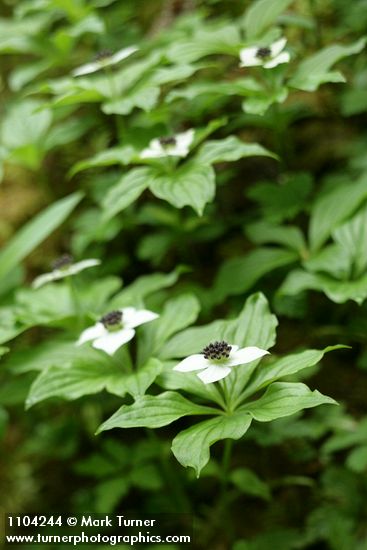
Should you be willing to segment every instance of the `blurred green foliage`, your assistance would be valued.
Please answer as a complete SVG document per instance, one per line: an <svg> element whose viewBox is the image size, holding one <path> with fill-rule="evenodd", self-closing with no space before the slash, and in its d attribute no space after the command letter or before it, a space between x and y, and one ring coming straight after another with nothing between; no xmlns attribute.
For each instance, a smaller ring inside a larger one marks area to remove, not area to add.
<svg viewBox="0 0 367 550"><path fill-rule="evenodd" d="M194 513L196 548L247 550L300 549L367 550L367 474L366 343L367 254L366 59L367 0L348 3L342 0L139 0L20 0L4 0L0 5L0 204L2 208L0 267L0 491L2 512L165 512ZM179 359L199 352L207 343L218 338L243 346L275 347L269 360L240 367L221 384L204 384L195 376L171 371ZM112 357L89 346L74 346L81 332L108 311L132 306L157 311L160 319L138 328L136 338ZM99 258L102 265L35 290L30 285L36 274L50 271L49 263L66 251L78 259ZM285 36L290 60L269 69L259 66L240 67L240 52L247 48L266 49ZM181 155L168 154L170 143L159 142L164 155L146 156L154 140L178 136L193 128L193 140ZM228 474L220 443L209 448L220 439L236 440ZM113 55L131 46L138 48L116 63ZM196 414L213 415L195 424L189 417ZM308 408L336 400L341 406ZM168 425L177 419L178 431ZM76 77L85 64L88 72ZM131 429L109 431L113 426Z"/></svg>

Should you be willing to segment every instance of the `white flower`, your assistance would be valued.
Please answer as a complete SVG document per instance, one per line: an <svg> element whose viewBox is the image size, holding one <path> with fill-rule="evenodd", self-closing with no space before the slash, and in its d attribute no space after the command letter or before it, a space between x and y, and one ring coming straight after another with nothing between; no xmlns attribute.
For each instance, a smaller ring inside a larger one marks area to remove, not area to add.
<svg viewBox="0 0 367 550"><path fill-rule="evenodd" d="M232 367L249 363L260 358L269 353L269 352L254 346L239 349L238 345L230 345L223 341L209 344L201 354L195 354L187 357L172 369L181 372L189 372L199 370L203 371L196 375L206 384L218 381L224 378L230 374Z"/></svg>
<svg viewBox="0 0 367 550"><path fill-rule="evenodd" d="M99 265L101 262L97 259L87 259L73 264L73 258L69 255L65 254L58 259L53 263L53 268L51 272L43 274L37 277L33 282L32 287L36 289L50 282L74 275L85 269Z"/></svg>
<svg viewBox="0 0 367 550"><path fill-rule="evenodd" d="M72 73L73 76L82 76L88 74L96 72L106 67L114 65L118 63L132 54L138 50L138 48L134 46L129 47L125 48L118 51L114 54L109 52L102 52L98 55L96 60L90 63L81 66L75 69Z"/></svg>
<svg viewBox="0 0 367 550"><path fill-rule="evenodd" d="M95 325L84 330L80 336L76 344L78 346L88 341L92 341L92 346L97 349L104 350L107 354L112 355L116 352L116 350L133 338L135 334L134 328L140 325L154 320L160 316L150 310L138 310L133 307L127 307L122 309L109 312L100 319Z"/></svg>
<svg viewBox="0 0 367 550"><path fill-rule="evenodd" d="M284 37L269 46L264 47L260 46L256 46L245 48L240 51L241 67L262 66L267 69L273 68L280 64L289 62L290 58L290 54L283 50L287 41Z"/></svg>
<svg viewBox="0 0 367 550"><path fill-rule="evenodd" d="M169 156L186 157L190 151L190 147L193 141L195 133L193 129L190 129L185 132L177 134L174 136L158 138L151 140L148 147L143 150L140 155L140 158L156 158Z"/></svg>

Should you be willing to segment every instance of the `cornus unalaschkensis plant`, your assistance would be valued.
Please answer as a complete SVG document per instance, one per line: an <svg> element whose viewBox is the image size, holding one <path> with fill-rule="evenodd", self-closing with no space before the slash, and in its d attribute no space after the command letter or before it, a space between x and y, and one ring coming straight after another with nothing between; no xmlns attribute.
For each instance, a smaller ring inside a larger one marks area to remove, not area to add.
<svg viewBox="0 0 367 550"><path fill-rule="evenodd" d="M89 493L83 484L72 503L77 509L87 505L102 513L115 509L131 491L142 491L145 510L159 507L152 494L165 493L165 509L200 510L203 548L214 547L218 517L238 528L219 539L225 549L238 537L253 535L250 528L242 535L243 522L228 510L236 498L259 498L268 504L283 486L313 491L311 499L295 498L305 504L300 516L257 536L250 548L307 548L313 545L362 549L363 521L350 511L365 497L350 477L366 470L367 458L362 405L356 394L351 414L343 407L317 407L347 400L350 387L364 389L367 276L367 185L364 126L358 118L367 112L363 1L346 6L340 0L300 3L283 0L176 2L142 2L137 11L133 1L22 1L0 8L1 94L3 109L0 125L0 206L4 200L0 237L6 243L0 254L0 352L4 366L0 402L0 439L7 430L8 407L26 404L27 412L17 412L22 434L40 426L36 444L24 445L26 453L39 446L41 468L55 458L49 449L62 448L73 475L94 477ZM206 512L212 493L194 497L191 488L205 487L205 476L213 476L216 505ZM289 518L289 494L277 500L285 518ZM261 519L263 524L281 515L272 511ZM336 487L343 488L332 505L328 506ZM353 351L342 351L339 342L353 345ZM250 549L246 538L234 550ZM12 473L14 451L10 449L8 462ZM349 453L344 464L337 452ZM320 503L310 513L309 501Z"/></svg>

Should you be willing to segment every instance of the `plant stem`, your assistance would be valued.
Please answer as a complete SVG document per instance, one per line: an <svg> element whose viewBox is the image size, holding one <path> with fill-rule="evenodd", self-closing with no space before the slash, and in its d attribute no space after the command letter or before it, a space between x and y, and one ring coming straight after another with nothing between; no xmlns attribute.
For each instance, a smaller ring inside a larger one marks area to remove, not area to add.
<svg viewBox="0 0 367 550"><path fill-rule="evenodd" d="M83 309L77 288L74 281L73 276L67 276L67 280L69 288L71 300L74 308L74 312L78 320L78 329L81 329L83 325Z"/></svg>
<svg viewBox="0 0 367 550"><path fill-rule="evenodd" d="M228 483L228 477L230 466L231 457L233 445L233 439L226 439L224 442L223 456L222 461L222 465L221 488L221 499L224 498Z"/></svg>
<svg viewBox="0 0 367 550"><path fill-rule="evenodd" d="M109 82L112 102L117 101L118 97L118 92L113 72L111 67L105 67L104 71L107 78ZM120 117L116 114L114 114L115 124L116 122L117 137L120 141L120 136L124 134L125 129L123 121L121 115Z"/></svg>
<svg viewBox="0 0 367 550"><path fill-rule="evenodd" d="M224 442L221 470L220 487L218 501L214 509L209 523L208 524L206 535L206 545L208 545L209 540L220 525L226 525L226 530L228 537L231 541L234 537L233 523L229 508L229 503L231 499L231 496L228 490L228 486L233 440L231 439L225 439Z"/></svg>
<svg viewBox="0 0 367 550"><path fill-rule="evenodd" d="M180 478L172 467L170 458L164 451L160 453L160 461L162 470L166 483L166 487L170 489L172 493L172 496L175 502L175 513L189 513L191 508L189 500L185 492L184 487L180 480ZM147 437L157 446L161 446L161 442L152 429L146 429Z"/></svg>
<svg viewBox="0 0 367 550"><path fill-rule="evenodd" d="M120 362L124 368L127 370L132 373L134 370L132 360L127 346L125 345L124 345L119 348L115 354L116 363L118 363L121 367Z"/></svg>
<svg viewBox="0 0 367 550"><path fill-rule="evenodd" d="M317 9L316 3L317 4L316 0L309 0L309 5L311 14L313 18L315 25L315 32L314 34L315 44L317 48L321 48L322 46L322 40L321 27L319 23Z"/></svg>
<svg viewBox="0 0 367 550"><path fill-rule="evenodd" d="M221 382L221 386L223 393L224 400L225 406L225 410L229 413L233 412L232 411L232 406L231 401L230 392L227 385L227 380L225 379L224 378Z"/></svg>

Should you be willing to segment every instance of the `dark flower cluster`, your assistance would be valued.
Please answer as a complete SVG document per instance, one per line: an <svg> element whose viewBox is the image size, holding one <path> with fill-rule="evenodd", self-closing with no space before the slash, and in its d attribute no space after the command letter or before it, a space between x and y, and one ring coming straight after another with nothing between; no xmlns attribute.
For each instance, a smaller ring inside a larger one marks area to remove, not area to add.
<svg viewBox="0 0 367 550"><path fill-rule="evenodd" d="M107 329L110 327L114 327L118 325L121 325L123 315L121 311L115 310L108 313L101 317L100 321Z"/></svg>
<svg viewBox="0 0 367 550"><path fill-rule="evenodd" d="M52 262L51 266L53 270L61 269L67 267L68 267L72 264L74 259L73 258L70 254L64 254L58 258L53 262Z"/></svg>
<svg viewBox="0 0 367 550"><path fill-rule="evenodd" d="M265 59L271 55L271 49L268 47L261 47L257 50L256 55L257 57L261 59Z"/></svg>
<svg viewBox="0 0 367 550"><path fill-rule="evenodd" d="M232 347L228 343L224 341L219 342L218 341L209 344L203 349L202 353L206 359L218 360L229 357Z"/></svg>
<svg viewBox="0 0 367 550"><path fill-rule="evenodd" d="M159 138L159 141L162 146L175 145L176 143L176 138L173 136L166 136L168 137L163 137Z"/></svg>
<svg viewBox="0 0 367 550"><path fill-rule="evenodd" d="M109 49L103 49L96 54L94 58L94 61L99 62L97 61L102 61L109 58L113 55L113 51Z"/></svg>

